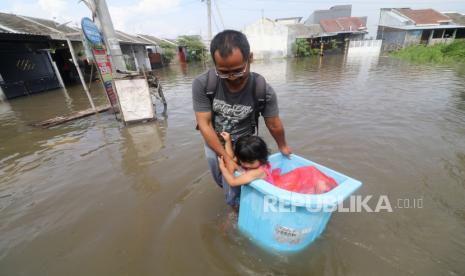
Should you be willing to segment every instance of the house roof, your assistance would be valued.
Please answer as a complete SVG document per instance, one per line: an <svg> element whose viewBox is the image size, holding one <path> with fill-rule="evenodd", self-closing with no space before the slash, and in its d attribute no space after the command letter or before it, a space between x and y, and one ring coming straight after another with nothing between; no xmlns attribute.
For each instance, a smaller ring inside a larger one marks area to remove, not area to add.
<svg viewBox="0 0 465 276"><path fill-rule="evenodd" d="M81 41L82 38L80 33L82 29L66 26L66 24L61 24L52 20L30 17L19 15L4 13L0 13L0 32L9 33L47 36L53 40L64 40L66 35L71 41ZM154 44L138 37L121 31L115 30L116 36L119 42L123 44L130 44L151 45Z"/></svg>
<svg viewBox="0 0 465 276"><path fill-rule="evenodd" d="M343 17L335 19L324 19L320 20L320 24L323 30L328 33L351 32L366 32L367 29L365 24L361 18L357 17Z"/></svg>
<svg viewBox="0 0 465 276"><path fill-rule="evenodd" d="M138 34L137 36L142 39L146 40L147 41L155 44L158 45L165 43L169 44L173 46L177 46L177 44L173 42L166 39L161 38L153 36L154 35Z"/></svg>
<svg viewBox="0 0 465 276"><path fill-rule="evenodd" d="M396 8L398 9L394 9L402 15L412 20L417 25L421 25L438 24L442 22L450 22L452 21L449 17L442 14L432 9L423 9L413 10L409 8Z"/></svg>
<svg viewBox="0 0 465 276"><path fill-rule="evenodd" d="M452 24L448 24L446 25L427 25L423 26L411 25L399 26L391 27L390 25L390 28L402 30L426 30L445 29L465 29L465 26L463 25Z"/></svg>
<svg viewBox="0 0 465 276"><path fill-rule="evenodd" d="M455 23L459 25L465 25L465 14L461 14L456 12L448 12L443 14L449 17Z"/></svg>
<svg viewBox="0 0 465 276"><path fill-rule="evenodd" d="M149 45L153 45L153 43L151 43L145 40L133 35L117 30L115 30L116 37L120 43L125 44L134 44Z"/></svg>

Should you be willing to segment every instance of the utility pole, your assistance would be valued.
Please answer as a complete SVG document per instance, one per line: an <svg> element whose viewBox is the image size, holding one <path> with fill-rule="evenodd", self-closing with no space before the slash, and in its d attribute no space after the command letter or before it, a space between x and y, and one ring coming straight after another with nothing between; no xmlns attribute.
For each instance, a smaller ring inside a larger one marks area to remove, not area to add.
<svg viewBox="0 0 465 276"><path fill-rule="evenodd" d="M114 28L108 8L105 0L89 0L94 3L95 11L95 17L97 25L99 26L103 34L105 42L111 61L112 66L113 74L115 74L117 69L122 71L126 71L126 66L119 42L118 42Z"/></svg>
<svg viewBox="0 0 465 276"><path fill-rule="evenodd" d="M212 27L211 23L212 19L211 10L211 0L206 0L207 7L208 25L208 40L211 41L212 39Z"/></svg>

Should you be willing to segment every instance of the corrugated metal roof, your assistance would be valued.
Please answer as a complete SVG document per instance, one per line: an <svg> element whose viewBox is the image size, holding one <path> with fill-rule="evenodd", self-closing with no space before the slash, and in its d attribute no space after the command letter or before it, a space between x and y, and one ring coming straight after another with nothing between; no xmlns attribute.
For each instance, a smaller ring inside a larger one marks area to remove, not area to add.
<svg viewBox="0 0 465 276"><path fill-rule="evenodd" d="M147 45L151 45L153 44L146 41L136 36L128 34L124 32L117 30L115 30L116 35L119 42L125 44L136 44Z"/></svg>
<svg viewBox="0 0 465 276"><path fill-rule="evenodd" d="M450 18L432 9L423 9L413 10L409 8L397 8L395 10L404 16L410 19L418 25L429 24L438 24L442 22L450 22L451 20Z"/></svg>
<svg viewBox="0 0 465 276"><path fill-rule="evenodd" d="M49 35L51 31L50 29L43 27L28 21L14 14L0 13L0 24L6 32L17 33L30 34L45 35Z"/></svg>
<svg viewBox="0 0 465 276"><path fill-rule="evenodd" d="M152 35L140 34L138 34L138 38L139 37L142 39L144 39L149 42L154 43L157 45L159 45L165 43L170 44L174 46L177 46L177 44L165 39L156 37Z"/></svg>
<svg viewBox="0 0 465 276"><path fill-rule="evenodd" d="M360 18L356 17L340 17L342 18L332 19L324 19L320 20L320 24L323 30L328 33L349 32L358 32L362 31L362 32L367 30L365 23Z"/></svg>
<svg viewBox="0 0 465 276"><path fill-rule="evenodd" d="M0 32L9 33L29 34L47 36L55 40L61 40L65 38L64 33L71 41L82 41L81 32L80 28L69 27L64 24L61 24L52 20L30 17L19 15L3 13L0 13ZM116 31L116 35L119 42L125 44L153 45L152 44L133 35L131 35L121 31Z"/></svg>

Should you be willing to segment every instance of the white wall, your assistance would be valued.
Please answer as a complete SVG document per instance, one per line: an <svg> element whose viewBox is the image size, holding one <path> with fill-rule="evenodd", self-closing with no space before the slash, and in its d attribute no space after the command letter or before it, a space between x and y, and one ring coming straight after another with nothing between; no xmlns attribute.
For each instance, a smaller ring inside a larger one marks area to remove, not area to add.
<svg viewBox="0 0 465 276"><path fill-rule="evenodd" d="M148 56L147 50L146 50L145 46L141 45L134 45L133 47L139 68L140 69L145 67L146 70L150 70L151 68L150 62Z"/></svg>
<svg viewBox="0 0 465 276"><path fill-rule="evenodd" d="M288 28L271 20L264 18L244 28L243 32L247 37L251 47L255 59L260 59L279 58L286 57L288 52Z"/></svg>

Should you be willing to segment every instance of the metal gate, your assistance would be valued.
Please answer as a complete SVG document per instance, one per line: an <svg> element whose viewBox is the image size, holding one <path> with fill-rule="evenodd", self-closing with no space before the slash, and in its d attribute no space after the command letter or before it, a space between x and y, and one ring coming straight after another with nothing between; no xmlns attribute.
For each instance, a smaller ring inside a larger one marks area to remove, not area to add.
<svg viewBox="0 0 465 276"><path fill-rule="evenodd" d="M29 51L25 50L15 51L14 49L10 51L0 52L0 60L2 61L0 64L0 85L7 99L28 95L61 87L52 66L49 54L46 50L35 50Z"/></svg>

